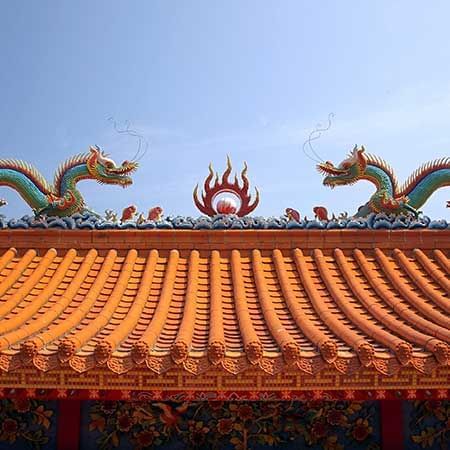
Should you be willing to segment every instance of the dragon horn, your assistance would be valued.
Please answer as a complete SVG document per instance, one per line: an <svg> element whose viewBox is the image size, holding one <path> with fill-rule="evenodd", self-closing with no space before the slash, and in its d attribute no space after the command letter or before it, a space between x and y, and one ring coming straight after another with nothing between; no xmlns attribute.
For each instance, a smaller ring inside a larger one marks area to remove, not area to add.
<svg viewBox="0 0 450 450"><path fill-rule="evenodd" d="M365 155L364 156L365 149L362 145L360 149L356 151L357 160L362 170L366 170L365 169L367 166L367 159Z"/></svg>

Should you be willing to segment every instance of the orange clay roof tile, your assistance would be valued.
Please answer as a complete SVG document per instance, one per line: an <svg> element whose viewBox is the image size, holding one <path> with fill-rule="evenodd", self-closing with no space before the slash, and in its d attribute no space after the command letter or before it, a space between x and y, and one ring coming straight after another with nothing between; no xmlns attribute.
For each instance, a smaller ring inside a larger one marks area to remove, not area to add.
<svg viewBox="0 0 450 450"><path fill-rule="evenodd" d="M293 367L311 374L328 365L343 373L349 373L361 367L372 367L383 375L393 374L405 365L426 374L439 366L448 366L450 359L449 280L448 237L444 246L433 249L434 232L410 232L411 242L405 237L400 242L395 234L373 234L374 240L368 239L369 232L303 233L282 231L278 232L189 232L168 231L153 238L151 234L135 235L127 245L127 232L97 233L62 234L53 240L52 232L29 232L24 249L22 234L9 233L9 241L14 247L0 249L0 370L9 371L32 364L43 371L68 366L79 372L102 365L119 374L142 364L159 373L175 365L195 374L214 366L235 373L255 365L270 373ZM419 249L421 242L432 242Z"/></svg>

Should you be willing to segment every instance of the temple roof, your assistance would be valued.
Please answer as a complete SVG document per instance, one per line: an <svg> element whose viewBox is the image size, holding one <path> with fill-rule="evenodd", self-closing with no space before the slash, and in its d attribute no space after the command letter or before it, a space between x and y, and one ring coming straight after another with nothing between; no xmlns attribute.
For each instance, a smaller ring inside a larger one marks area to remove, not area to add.
<svg viewBox="0 0 450 450"><path fill-rule="evenodd" d="M273 374L287 369L314 374L327 367L346 375L368 367L385 376L395 374L403 367L422 373L430 373L436 368L450 365L449 295L450 291L450 230L282 230L241 231L121 230L96 231L82 230L2 230L1 234L0 287L0 370L9 372L32 366L44 371L69 368L79 372L101 367L119 373L142 367L159 373L175 367L194 374L213 369L235 374L251 367Z"/></svg>

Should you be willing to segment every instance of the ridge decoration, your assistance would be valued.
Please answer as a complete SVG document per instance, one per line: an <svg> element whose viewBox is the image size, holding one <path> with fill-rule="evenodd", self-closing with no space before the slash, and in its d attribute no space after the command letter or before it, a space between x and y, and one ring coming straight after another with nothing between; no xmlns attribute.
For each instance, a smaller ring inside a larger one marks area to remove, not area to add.
<svg viewBox="0 0 450 450"><path fill-rule="evenodd" d="M127 187L133 183L129 175L137 168L138 164L134 162L125 161L119 166L96 146L90 148L89 153L77 155L62 163L56 172L53 185L49 184L36 168L24 161L12 159L0 159L0 186L7 186L17 191L22 198L33 210L36 216L55 216L64 217L78 213L91 212L85 206L84 198L76 186L79 181L87 179L95 180L101 184L112 184Z"/></svg>
<svg viewBox="0 0 450 450"><path fill-rule="evenodd" d="M354 217L365 217L372 213L381 213L397 215L413 215L417 217L421 213L420 209L432 194L441 187L450 186L450 156L428 162L417 169L402 186L400 186L392 169L385 161L378 157L370 154L366 154L363 145L359 149L356 145L346 159L336 166L329 161L317 165L317 170L325 175L323 184L332 188L339 185L351 185L361 180L368 180L376 186L376 191L371 197L368 202L360 207Z"/></svg>
<svg viewBox="0 0 450 450"><path fill-rule="evenodd" d="M201 201L198 197L198 183L193 192L194 203L200 211L208 216L212 217L218 214L235 214L239 217L243 217L254 211L259 202L259 190L255 187L256 196L252 203L249 191L249 181L247 177L247 163L244 161L244 167L241 173L242 186L240 186L236 174L233 183L228 180L232 170L231 159L227 155L227 167L223 174L220 182L218 173L214 174L212 163L209 166L209 174L204 182L204 192L201 196ZM231 198L220 200L215 206L214 204L218 197L226 193L231 194L239 199L240 204L238 207ZM214 177L214 182L211 186L211 184Z"/></svg>

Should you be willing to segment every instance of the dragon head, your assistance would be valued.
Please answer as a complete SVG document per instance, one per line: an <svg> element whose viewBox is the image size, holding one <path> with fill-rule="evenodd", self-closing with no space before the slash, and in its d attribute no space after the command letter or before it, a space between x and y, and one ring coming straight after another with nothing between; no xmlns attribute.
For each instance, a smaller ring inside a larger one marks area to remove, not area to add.
<svg viewBox="0 0 450 450"><path fill-rule="evenodd" d="M90 153L86 162L88 170L93 179L97 180L99 183L120 185L124 188L132 184L132 180L129 175L137 169L139 163L135 162L124 161L121 165L118 165L103 152L102 152L98 146L90 147Z"/></svg>
<svg viewBox="0 0 450 450"><path fill-rule="evenodd" d="M356 183L364 175L367 165L367 159L364 154L365 150L363 146L358 149L356 145L346 159L342 161L339 165L335 166L332 162L328 161L317 165L317 170L325 175L323 182L324 185L333 188L337 185L348 185Z"/></svg>

